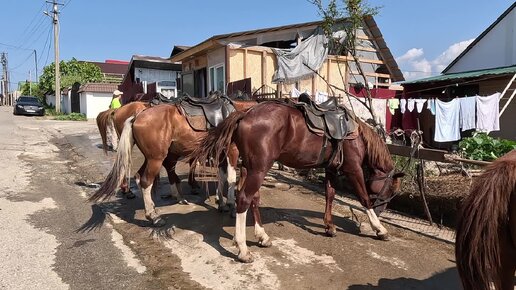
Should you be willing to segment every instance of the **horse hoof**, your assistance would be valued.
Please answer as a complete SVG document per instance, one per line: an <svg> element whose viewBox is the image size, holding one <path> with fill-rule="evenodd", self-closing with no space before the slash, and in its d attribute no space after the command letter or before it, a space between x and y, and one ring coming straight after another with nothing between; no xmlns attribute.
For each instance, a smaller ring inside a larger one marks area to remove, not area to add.
<svg viewBox="0 0 516 290"><path fill-rule="evenodd" d="M243 256L239 255L238 257L238 261L242 262L243 263L252 263L254 260L253 256L249 253L247 255Z"/></svg>
<svg viewBox="0 0 516 290"><path fill-rule="evenodd" d="M185 199L181 199L183 200L179 200L178 203L178 204L185 205L189 205L189 202Z"/></svg>
<svg viewBox="0 0 516 290"><path fill-rule="evenodd" d="M377 238L380 240L384 241L388 241L389 240L389 236L386 232L386 234L383 234L377 233Z"/></svg>
<svg viewBox="0 0 516 290"><path fill-rule="evenodd" d="M228 205L227 204L223 205L220 205L219 203L218 207L218 211L221 212L228 212L230 209Z"/></svg>
<svg viewBox="0 0 516 290"><path fill-rule="evenodd" d="M331 237L336 237L337 234L335 229L329 230L331 229L328 229L325 231L326 235L326 236Z"/></svg>
<svg viewBox="0 0 516 290"><path fill-rule="evenodd" d="M128 199L133 199L137 196L131 191L127 191L129 192L124 193L125 197Z"/></svg>
<svg viewBox="0 0 516 290"><path fill-rule="evenodd" d="M155 218L152 222L152 223L154 227L162 227L166 225L166 221L162 218L160 217Z"/></svg>
<svg viewBox="0 0 516 290"><path fill-rule="evenodd" d="M259 241L259 246L264 248L268 248L272 246L272 242L271 242L270 238L264 241L264 240Z"/></svg>

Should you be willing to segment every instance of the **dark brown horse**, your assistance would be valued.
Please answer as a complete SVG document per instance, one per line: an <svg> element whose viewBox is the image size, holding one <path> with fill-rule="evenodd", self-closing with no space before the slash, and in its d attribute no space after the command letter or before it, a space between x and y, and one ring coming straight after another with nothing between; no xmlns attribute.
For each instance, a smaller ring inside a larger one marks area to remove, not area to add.
<svg viewBox="0 0 516 290"><path fill-rule="evenodd" d="M456 263L465 290L482 290L491 289L491 283L499 290L514 290L514 278L516 266L516 149L495 161L486 168L485 172L474 181L469 194L463 202L459 215L456 240Z"/></svg>
<svg viewBox="0 0 516 290"><path fill-rule="evenodd" d="M326 167L326 208L324 218L327 235L334 236L336 232L331 213L335 191L333 187L334 177L338 174L346 175L361 203L365 208L372 227L379 238L387 238L387 231L380 222L377 216L386 206L392 195L399 186L399 178L404 174L394 174L394 164L384 142L366 123L358 121L359 126L356 138L333 143L323 150L324 138L309 131L302 113L293 106L276 102L263 102L246 112L234 112L204 139L200 147L192 155L195 161L201 162L211 156L220 156L232 143L236 144L242 160L241 176L237 198L237 212L235 240L239 249L238 260L250 263L253 259L246 246L246 216L248 208L252 209L255 221L255 233L261 246L270 246L271 242L262 225L258 208L260 199L259 189L267 173L275 160L287 166L301 169L305 168ZM338 149L344 156L342 164L338 164L332 152Z"/></svg>
<svg viewBox="0 0 516 290"><path fill-rule="evenodd" d="M152 107L142 111L135 117L131 117L126 120L120 139L119 147L113 168L100 188L89 200L105 199L113 195L116 188L122 183L124 178L129 175L132 148L135 143L146 159L135 178L143 193L146 216L156 226L163 226L165 222L156 211L151 196L152 185L162 165L166 168L173 195L181 199L182 195L179 176L175 173L175 167L179 159L193 152L199 144L200 139L206 135L207 131L197 131L192 128L178 106L165 104ZM228 203L235 201L233 192L236 181L236 173L234 169L239 153L233 149L230 156L227 174L228 190ZM234 101L235 109L241 111L253 106L257 102L241 101ZM219 206L223 206L222 192L219 187Z"/></svg>

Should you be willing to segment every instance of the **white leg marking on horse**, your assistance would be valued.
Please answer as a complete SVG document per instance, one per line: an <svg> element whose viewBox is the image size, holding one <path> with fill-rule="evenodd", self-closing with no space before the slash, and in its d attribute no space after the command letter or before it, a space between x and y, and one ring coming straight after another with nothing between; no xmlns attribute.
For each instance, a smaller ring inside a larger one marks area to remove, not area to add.
<svg viewBox="0 0 516 290"><path fill-rule="evenodd" d="M263 246L265 246L269 243L270 239L268 235L266 233L263 227L259 225L259 224L255 222L255 237L258 238L259 243Z"/></svg>
<svg viewBox="0 0 516 290"><path fill-rule="evenodd" d="M223 168L219 167L219 173L220 179L217 186L216 196L219 207L221 207L225 206L225 204L223 194L224 183L223 181L227 180L227 176L225 170L224 172Z"/></svg>
<svg viewBox="0 0 516 290"><path fill-rule="evenodd" d="M236 179L237 177L235 168L229 163L229 158L227 158L227 165L228 163L227 172L228 191L227 196L227 203L230 204L234 205L235 203L235 195Z"/></svg>
<svg viewBox="0 0 516 290"><path fill-rule="evenodd" d="M387 233L387 231L380 222L380 221L377 216L373 209L367 209L366 212L368 216L369 220L371 224L372 229L378 234L376 235L386 235Z"/></svg>
<svg viewBox="0 0 516 290"><path fill-rule="evenodd" d="M239 258L242 257L246 257L248 254L248 249L246 243L246 218L247 210L242 213L237 213L236 215L235 236L235 241L239 250L239 255L238 253Z"/></svg>
<svg viewBox="0 0 516 290"><path fill-rule="evenodd" d="M154 219L157 215L156 211L155 210L155 206L151 196L152 184L146 188L142 189L145 209L145 213L147 218Z"/></svg>

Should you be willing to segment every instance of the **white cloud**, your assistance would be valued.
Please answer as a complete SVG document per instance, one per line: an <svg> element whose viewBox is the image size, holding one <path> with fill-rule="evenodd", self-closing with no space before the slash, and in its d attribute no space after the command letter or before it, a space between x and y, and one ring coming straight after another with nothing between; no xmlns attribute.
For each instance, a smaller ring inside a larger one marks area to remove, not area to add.
<svg viewBox="0 0 516 290"><path fill-rule="evenodd" d="M421 48L411 48L404 54L396 59L396 60L402 71L406 80L421 78L437 75L467 47L474 39L470 39L453 44L437 57L432 60L427 60L424 55L424 50Z"/></svg>

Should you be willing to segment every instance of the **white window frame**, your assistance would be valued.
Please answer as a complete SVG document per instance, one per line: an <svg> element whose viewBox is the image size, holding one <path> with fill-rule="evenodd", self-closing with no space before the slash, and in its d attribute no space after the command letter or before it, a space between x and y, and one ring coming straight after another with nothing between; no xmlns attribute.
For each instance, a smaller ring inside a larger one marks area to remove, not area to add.
<svg viewBox="0 0 516 290"><path fill-rule="evenodd" d="M226 87L225 72L225 67L224 63L220 63L220 64L215 65L208 68L208 92L217 90L215 89L218 81L216 74L216 70L221 67L223 72L222 75L222 80L223 84L222 93L225 94ZM213 83L215 87L215 88L211 87L212 83L211 76L212 75L211 72L212 68L214 72L213 75L215 79Z"/></svg>

